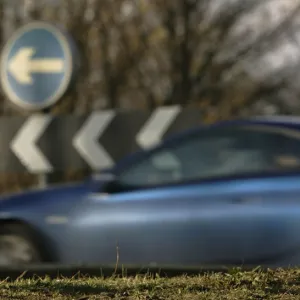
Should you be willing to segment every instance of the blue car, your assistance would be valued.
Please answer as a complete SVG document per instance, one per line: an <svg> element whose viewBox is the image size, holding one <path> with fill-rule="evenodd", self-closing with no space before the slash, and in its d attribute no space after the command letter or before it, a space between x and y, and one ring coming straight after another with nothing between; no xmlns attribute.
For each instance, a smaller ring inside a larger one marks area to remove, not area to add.
<svg viewBox="0 0 300 300"><path fill-rule="evenodd" d="M300 265L300 118L278 116L225 121L211 125L207 125L173 136L151 149L134 154L107 170L83 182L5 196L0 203L0 266L14 266L49 262L61 264L113 265L117 263L125 268L134 266L149 267L153 266L192 267L209 265L286 267Z"/></svg>

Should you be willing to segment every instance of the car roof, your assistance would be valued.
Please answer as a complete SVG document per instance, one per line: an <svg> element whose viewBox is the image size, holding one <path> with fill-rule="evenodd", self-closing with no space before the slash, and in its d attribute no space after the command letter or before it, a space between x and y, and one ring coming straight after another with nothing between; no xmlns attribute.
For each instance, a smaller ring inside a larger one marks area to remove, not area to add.
<svg viewBox="0 0 300 300"><path fill-rule="evenodd" d="M253 126L258 125L280 127L289 129L300 130L300 117L296 116L276 115L278 116L256 116L248 118L244 118L227 120L216 122L212 124L199 124L199 126L194 127L172 135L166 138L161 144L164 145L171 144L187 136L200 132L205 129L215 129L230 126L237 126L235 127L244 126ZM127 156L116 164L116 169L123 169L123 167L129 164L148 150L142 150ZM152 149L157 147L154 146Z"/></svg>
<svg viewBox="0 0 300 300"><path fill-rule="evenodd" d="M296 116L276 115L278 116L257 116L246 118L239 118L227 120L219 121L212 124L200 124L200 125L172 135L166 138L164 141L165 142L182 137L195 133L199 132L204 129L209 129L220 128L230 126L236 126L236 127L248 125L249 126L261 125L278 127L296 129L300 130L300 117Z"/></svg>
<svg viewBox="0 0 300 300"><path fill-rule="evenodd" d="M230 124L231 123L237 123L242 125L245 124L251 124L255 125L258 124L263 125L261 124L272 126L278 126L294 128L300 128L300 117L296 116L291 116L280 115L276 116L255 116L250 118L233 120L231 121L224 121Z"/></svg>

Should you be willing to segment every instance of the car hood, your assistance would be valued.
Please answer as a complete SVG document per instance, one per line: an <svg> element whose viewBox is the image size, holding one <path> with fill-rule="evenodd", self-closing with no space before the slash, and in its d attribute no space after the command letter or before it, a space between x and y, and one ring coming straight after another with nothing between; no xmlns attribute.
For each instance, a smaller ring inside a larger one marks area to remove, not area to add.
<svg viewBox="0 0 300 300"><path fill-rule="evenodd" d="M61 206L64 205L69 205L79 201L91 190L91 185L88 181L81 183L75 183L53 186L43 189L34 189L23 192L21 192L5 195L0 198L0 208L15 207L28 207L34 205L44 206L55 205Z"/></svg>

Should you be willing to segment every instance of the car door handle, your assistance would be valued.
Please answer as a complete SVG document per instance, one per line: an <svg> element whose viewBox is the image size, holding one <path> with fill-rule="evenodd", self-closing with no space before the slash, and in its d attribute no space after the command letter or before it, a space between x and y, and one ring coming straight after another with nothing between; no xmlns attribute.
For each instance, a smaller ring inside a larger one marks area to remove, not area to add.
<svg viewBox="0 0 300 300"><path fill-rule="evenodd" d="M105 193L91 193L88 195L88 199L94 202L99 202L104 201L109 199L110 195L111 194Z"/></svg>
<svg viewBox="0 0 300 300"><path fill-rule="evenodd" d="M231 202L234 204L242 204L248 202L248 199L242 198L234 198Z"/></svg>
<svg viewBox="0 0 300 300"><path fill-rule="evenodd" d="M253 203L259 203L263 200L262 199L261 197L236 197L238 198L233 198L231 202L235 204L239 204L250 203L250 202Z"/></svg>

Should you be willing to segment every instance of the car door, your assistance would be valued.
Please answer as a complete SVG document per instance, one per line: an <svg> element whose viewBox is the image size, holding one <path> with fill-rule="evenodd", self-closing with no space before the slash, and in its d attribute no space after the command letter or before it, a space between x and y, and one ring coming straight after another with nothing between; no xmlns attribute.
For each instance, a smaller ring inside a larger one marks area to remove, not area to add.
<svg viewBox="0 0 300 300"><path fill-rule="evenodd" d="M95 262L109 264L114 264L118 258L120 264L128 264L194 264L199 261L204 262L222 258L213 239L215 229L208 226L208 221L216 210L226 210L232 203L225 200L228 186L220 181L218 188L213 189L213 182L202 182L195 177L200 165L196 165L198 158L198 151L199 137L193 137L181 142L179 148L176 142L170 146L161 148L121 172L118 176L119 186L107 189L100 188L98 192L89 195L80 209L74 211L68 237L73 249L72 253L65 253L65 257L68 261ZM219 141L220 146L225 140L217 138L209 141L211 146ZM221 229L221 225L214 224L215 228ZM206 145L205 151L209 151L209 145Z"/></svg>
<svg viewBox="0 0 300 300"><path fill-rule="evenodd" d="M273 166L271 162L270 150L274 149L274 142L267 131L260 134L252 130L227 128L199 133L160 147L118 174L118 184L99 191L88 196L83 207L74 213L70 233L74 251L68 254L69 260L110 264L119 263L125 265L141 264L146 265L153 264L178 266L182 265L221 264L251 264L266 260L271 255L284 250L275 243L274 227L285 232L284 222L278 225L273 218L280 210L273 209L273 216L270 212L270 200L279 194L274 195Z"/></svg>
<svg viewBox="0 0 300 300"><path fill-rule="evenodd" d="M295 263L299 265L300 261L299 251L300 247L300 238L298 234L300 226L300 183L300 140L299 129L295 128L287 128L283 126L277 125L270 126L266 124L262 125L242 126L239 131L249 138L241 138L242 144L247 140L253 147L258 149L264 162L260 164L260 171L249 174L247 178L238 178L236 182L236 189L231 191L232 195L240 201L242 209L238 216L242 221L243 227L246 230L243 236L237 244L240 245L240 256L243 260L243 264L254 265L277 266L287 266ZM233 222L233 218L229 222Z"/></svg>

